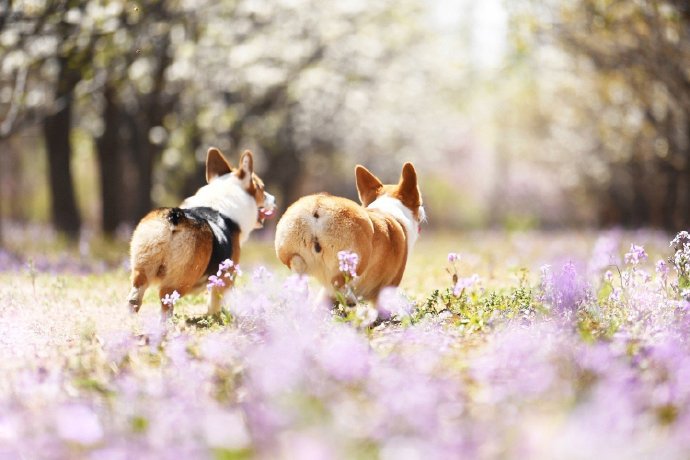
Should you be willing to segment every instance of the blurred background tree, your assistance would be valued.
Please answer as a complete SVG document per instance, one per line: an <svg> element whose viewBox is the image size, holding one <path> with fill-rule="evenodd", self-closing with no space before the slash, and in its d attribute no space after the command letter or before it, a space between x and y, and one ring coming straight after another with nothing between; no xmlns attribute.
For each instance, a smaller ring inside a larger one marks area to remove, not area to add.
<svg viewBox="0 0 690 460"><path fill-rule="evenodd" d="M579 180L573 181L572 196L589 204L596 223L600 225L650 226L674 230L687 228L690 221L690 3L680 0L604 1L598 0L552 1L511 3L513 37L519 49L530 60L538 80L540 102L539 115L544 121L544 148L562 152L578 165L568 173Z"/></svg>
<svg viewBox="0 0 690 460"><path fill-rule="evenodd" d="M431 224L435 228L609 226L652 226L672 230L687 228L690 211L690 6L681 0L550 0L546 1L398 0L327 2L312 0L152 0L147 2L116 0L0 1L0 215L4 222L51 222L55 229L73 237L85 231L125 236L138 219L154 206L175 204L202 184L205 150L215 144L234 159L244 147L255 150L259 171L284 207L302 194L325 190L354 197L352 166L363 162L388 180L396 180L402 161L412 160L420 167Z"/></svg>

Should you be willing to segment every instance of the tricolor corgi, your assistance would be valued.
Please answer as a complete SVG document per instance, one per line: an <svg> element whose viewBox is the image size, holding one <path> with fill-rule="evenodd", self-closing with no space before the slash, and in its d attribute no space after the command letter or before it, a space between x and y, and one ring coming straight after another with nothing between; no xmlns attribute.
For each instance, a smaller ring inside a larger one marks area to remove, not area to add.
<svg viewBox="0 0 690 460"><path fill-rule="evenodd" d="M273 215L275 204L274 197L265 191L263 182L253 171L253 154L245 150L240 159L240 166L236 169L232 168L221 152L215 148L210 148L207 153L206 166L206 184L177 208L161 208L153 210L140 221L133 233L130 246L132 288L127 300L134 312L139 310L146 289L151 285L158 285L163 318L172 316L172 302L162 300L176 291L181 296L204 287L209 275L216 273L220 263L227 259L239 263L241 247L254 229L262 227L264 219ZM210 290L207 313L214 314L220 312L220 299L225 290L233 283L228 279L224 287L213 286Z"/></svg>
<svg viewBox="0 0 690 460"><path fill-rule="evenodd" d="M385 185L365 167L358 165L355 169L357 190L362 206L346 198L322 194L311 195L301 198L289 207L278 223L276 231L275 248L278 259L294 272L315 277L331 296L346 280L340 269L337 255L341 250L354 252L360 257L353 283L356 294L367 300L375 300L383 286L399 286L409 257L419 234L420 223L426 219L415 169L410 162L403 166L399 184Z"/></svg>

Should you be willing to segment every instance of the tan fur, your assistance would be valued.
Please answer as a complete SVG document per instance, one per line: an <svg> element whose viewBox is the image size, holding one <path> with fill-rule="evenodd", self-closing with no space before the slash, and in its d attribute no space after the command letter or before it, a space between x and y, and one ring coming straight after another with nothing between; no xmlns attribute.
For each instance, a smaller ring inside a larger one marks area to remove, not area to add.
<svg viewBox="0 0 690 460"><path fill-rule="evenodd" d="M152 285L158 285L163 318L173 315L171 308L162 302L163 297L176 291L182 296L205 287L207 281L205 273L211 257L213 246L213 234L208 226L184 218L174 225L167 219L171 208L161 208L152 211L141 220L133 233L130 246L131 272L132 288L127 300L134 311L139 311L146 288ZM249 169L241 168L234 170L219 150L212 147L207 153L206 176L209 182L216 177L231 173L241 178L244 191L254 198L259 208L265 205L265 197L263 183L252 171L253 164L251 151L243 153L242 160L249 158ZM210 294L208 307L209 313L218 313L220 309L220 299L224 291L233 284L226 282L225 288L214 288ZM233 235L233 262L239 263L240 251L240 233Z"/></svg>
<svg viewBox="0 0 690 460"><path fill-rule="evenodd" d="M294 272L313 276L331 292L343 284L344 278L340 271L337 255L339 251L352 251L358 254L360 260L354 285L357 294L368 300L375 300L382 287L399 285L404 272L408 255L408 237L404 222L383 210L366 208L348 199L324 194L303 197L289 207L277 225L275 245L277 257ZM385 195L407 204L412 204L410 211L419 224L421 200L415 177L405 176L407 168L415 169L408 163L404 167L400 183L395 185L384 185L364 167L357 166L356 173L359 196L365 206L371 205L378 198Z"/></svg>

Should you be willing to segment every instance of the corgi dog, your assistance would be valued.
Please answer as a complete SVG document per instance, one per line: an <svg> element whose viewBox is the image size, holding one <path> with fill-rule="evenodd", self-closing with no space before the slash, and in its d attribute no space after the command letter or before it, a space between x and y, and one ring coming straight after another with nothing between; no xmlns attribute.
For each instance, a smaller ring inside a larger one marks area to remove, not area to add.
<svg viewBox="0 0 690 460"><path fill-rule="evenodd" d="M236 265L239 261L241 247L255 228L261 228L265 219L273 214L275 206L274 197L265 191L263 182L253 171L253 154L247 150L241 155L239 168L233 169L219 149L211 148L207 151L206 168L206 184L176 208L159 208L152 211L141 220L133 232L130 247L131 271L131 289L127 301L134 312L138 312L146 289L152 285L158 285L163 319L172 316L172 302L168 299L176 290L180 297L206 286L208 276L217 272L220 263L230 258ZM219 313L222 294L232 285L232 280L224 277L224 286L211 286L208 304L208 314Z"/></svg>
<svg viewBox="0 0 690 460"><path fill-rule="evenodd" d="M367 300L376 300L381 289L387 286L398 286L402 278L408 258L419 235L421 222L426 218L414 166L409 162L403 166L399 184L385 185L364 166L359 165L355 167L356 185L361 205L345 198L322 194L309 195L301 198L288 208L277 224L275 242L275 248L278 259L294 272L315 277L331 297L345 283L345 275L340 271L338 255L339 251L350 251L356 253L359 259L353 284L355 294Z"/></svg>

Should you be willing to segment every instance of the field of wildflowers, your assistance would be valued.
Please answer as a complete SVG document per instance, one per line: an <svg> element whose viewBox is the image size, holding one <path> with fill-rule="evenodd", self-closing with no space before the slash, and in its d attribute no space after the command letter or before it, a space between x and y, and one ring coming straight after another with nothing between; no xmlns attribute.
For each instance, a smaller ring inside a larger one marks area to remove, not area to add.
<svg viewBox="0 0 690 460"><path fill-rule="evenodd" d="M333 310L319 303L316 287L274 265L267 244L252 240L241 270L233 266L237 286L224 300L225 311L218 317L205 317L205 295L167 298L175 309L173 319L163 324L152 292L136 316L126 308L127 274L124 266L65 257L24 259L6 252L0 256L0 458L86 458L90 459L169 458L380 458L384 459L451 458L686 458L690 449L690 302L690 237L684 232L673 238L659 233L610 231L583 235L513 234L433 235L419 243L400 289L383 291L377 308L360 302L345 302ZM358 258L343 253L343 270L350 273ZM209 283L221 283L228 262Z"/></svg>

